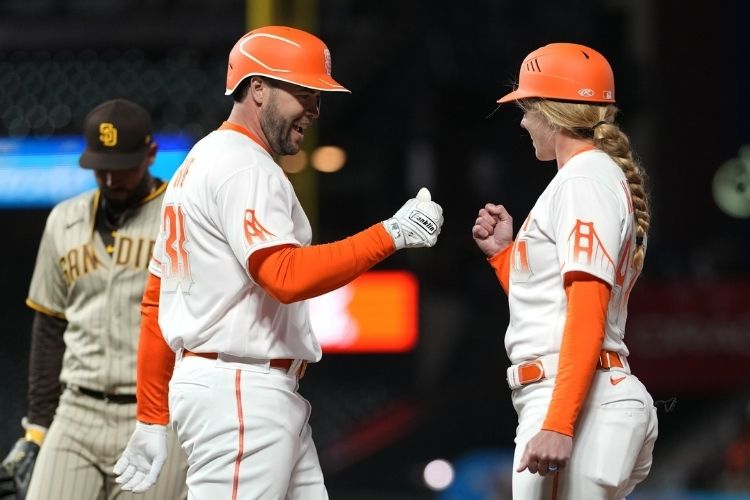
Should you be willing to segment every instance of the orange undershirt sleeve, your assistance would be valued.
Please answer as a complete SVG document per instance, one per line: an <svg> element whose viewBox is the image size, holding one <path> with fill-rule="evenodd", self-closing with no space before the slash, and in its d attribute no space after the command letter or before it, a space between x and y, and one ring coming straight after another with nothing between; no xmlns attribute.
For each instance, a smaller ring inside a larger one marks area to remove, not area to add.
<svg viewBox="0 0 750 500"><path fill-rule="evenodd" d="M137 419L143 423L167 425L169 421L168 398L168 386L174 368L175 354L163 338L158 323L160 279L149 272L141 307L141 322L137 366L137 382L136 386L137 408Z"/></svg>
<svg viewBox="0 0 750 500"><path fill-rule="evenodd" d="M605 324L611 291L608 284L591 275L581 272L570 272L565 275L565 289L568 301L567 314L558 361L558 369L551 401L542 429L553 431L573 437L576 420L587 395L596 368L604 338Z"/></svg>
<svg viewBox="0 0 750 500"><path fill-rule="evenodd" d="M350 237L332 243L301 247L289 245L281 245L253 252L249 260L248 269L254 280L268 293L279 301L286 304L318 296L338 288L350 282L376 264L395 252L395 246L391 237L380 222Z"/></svg>
<svg viewBox="0 0 750 500"><path fill-rule="evenodd" d="M490 265L492 266L501 285L507 295L509 292L509 283L510 261L510 257L512 253L513 242L504 249L487 259Z"/></svg>

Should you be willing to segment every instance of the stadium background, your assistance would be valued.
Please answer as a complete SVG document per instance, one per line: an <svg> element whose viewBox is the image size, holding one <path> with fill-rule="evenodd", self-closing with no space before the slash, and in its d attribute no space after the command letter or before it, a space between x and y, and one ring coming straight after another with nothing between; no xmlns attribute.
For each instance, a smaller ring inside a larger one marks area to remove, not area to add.
<svg viewBox="0 0 750 500"><path fill-rule="evenodd" d="M83 116L97 102L121 95L150 108L158 131L199 138L224 120L232 101L222 94L227 52L237 38L261 18L316 31L330 46L335 77L353 91L353 95L325 97L314 142L344 147L348 155L346 167L335 174L290 173L311 213L318 243L341 238L388 216L423 183L445 209L446 221L438 246L432 250L400 253L379 268L414 271L420 281L420 342L406 354L327 355L304 379L301 390L313 404L312 423L332 499L509 499L508 463L516 421L503 375L507 364L501 339L507 320L507 303L492 273L471 240L470 231L478 207L490 199L504 202L520 221L553 174L554 166L538 164L513 108L492 114L495 99L512 85L522 56L543 43L566 40L587 44L603 51L614 65L621 121L650 175L653 204L653 222L645 274L633 292L629 340L633 368L658 400L678 399L673 412L660 412L660 432L653 473L632 498L750 498L750 242L750 220L727 215L718 206L712 190L714 174L724 164L747 165L731 189L743 194L750 179L750 156L742 156L741 148L750 142L750 31L750 5L740 0L681 2L674 0L510 1L291 0L4 0L0 5L0 137L17 138L80 134ZM47 208L0 210L1 345L0 360L0 454L17 438L24 410L31 311L23 305ZM456 482L443 493L430 491L421 479L424 465L438 457L455 464Z"/></svg>

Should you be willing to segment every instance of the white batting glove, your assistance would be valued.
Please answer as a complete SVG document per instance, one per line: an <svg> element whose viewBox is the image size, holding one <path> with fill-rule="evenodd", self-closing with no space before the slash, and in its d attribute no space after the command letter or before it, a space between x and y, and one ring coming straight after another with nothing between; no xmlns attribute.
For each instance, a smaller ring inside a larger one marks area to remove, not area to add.
<svg viewBox="0 0 750 500"><path fill-rule="evenodd" d="M437 241L443 222L442 208L436 203L431 201L429 189L422 187L415 198L409 199L393 217L383 222L384 226L393 239L397 250L404 248L433 247Z"/></svg>
<svg viewBox="0 0 750 500"><path fill-rule="evenodd" d="M167 457L167 428L163 425L151 425L137 422L136 427L124 451L114 467L113 472L117 475L116 482L122 485L121 489L125 491L132 491L136 493L144 492L154 485L157 480L163 465Z"/></svg>

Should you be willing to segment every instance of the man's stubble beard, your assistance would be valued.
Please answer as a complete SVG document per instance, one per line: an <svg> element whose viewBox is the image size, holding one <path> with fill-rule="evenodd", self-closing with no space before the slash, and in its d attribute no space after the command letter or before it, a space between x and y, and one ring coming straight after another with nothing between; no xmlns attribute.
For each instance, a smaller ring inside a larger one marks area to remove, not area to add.
<svg viewBox="0 0 750 500"><path fill-rule="evenodd" d="M291 141L291 134L292 124L285 121L279 112L277 104L274 90L269 101L261 114L260 121L261 129L266 137L273 152L279 155L293 155L299 152L300 148Z"/></svg>

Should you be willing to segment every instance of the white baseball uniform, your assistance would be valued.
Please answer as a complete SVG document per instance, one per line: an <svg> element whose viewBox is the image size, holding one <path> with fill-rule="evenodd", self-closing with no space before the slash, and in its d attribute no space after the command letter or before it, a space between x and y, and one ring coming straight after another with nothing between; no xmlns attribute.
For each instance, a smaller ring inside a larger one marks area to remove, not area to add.
<svg viewBox="0 0 750 500"><path fill-rule="evenodd" d="M162 224L149 270L161 279L158 323L167 342L176 352L218 353L218 359L190 356L179 356L169 387L170 416L180 442L189 459L188 482L189 498L281 498L313 500L328 498L308 422L310 405L297 391L298 382L293 369L286 372L270 368L268 359L285 358L315 362L321 358L321 350L311 328L306 301L283 304L274 299L254 282L248 270L248 258L257 250L282 244L307 245L311 242L311 227L288 179L269 153L244 130L221 128L198 142L169 184L162 207Z"/></svg>
<svg viewBox="0 0 750 500"><path fill-rule="evenodd" d="M564 275L571 271L581 271L601 279L611 287L603 348L620 354L623 359L629 354L624 342L628 296L639 273L631 264L635 247L635 227L632 202L624 173L608 155L597 149L576 154L561 168L539 198L517 234L511 254L509 295L510 321L505 338L507 354L513 365L541 358L548 367L555 368L566 321L567 300L564 288ZM578 418L569 465L558 474L543 477L529 472L513 473L513 498L548 499L554 488L558 499L621 499L645 478L650 468L652 451L657 434L657 418L651 395L625 364L623 369L597 370L583 408ZM518 465L526 444L542 428L554 387L554 377L513 390L512 400L519 417L514 464Z"/></svg>

